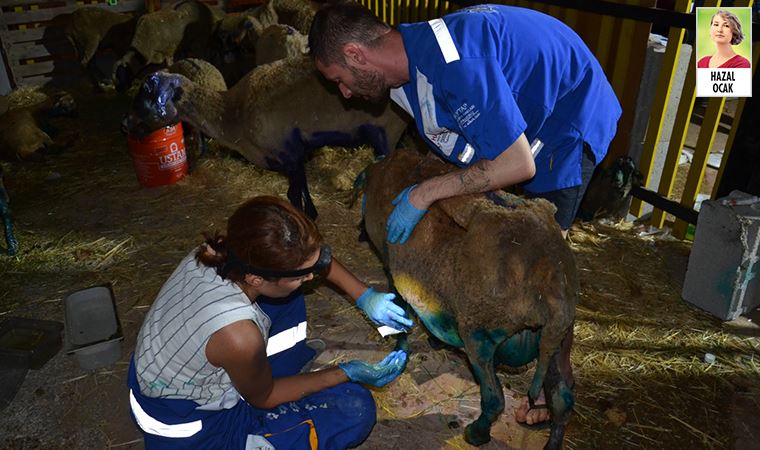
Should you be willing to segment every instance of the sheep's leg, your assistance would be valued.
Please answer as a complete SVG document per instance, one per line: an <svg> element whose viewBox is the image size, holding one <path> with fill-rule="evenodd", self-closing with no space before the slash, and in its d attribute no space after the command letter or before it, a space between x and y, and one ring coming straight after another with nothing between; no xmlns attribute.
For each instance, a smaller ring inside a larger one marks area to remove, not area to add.
<svg viewBox="0 0 760 450"><path fill-rule="evenodd" d="M186 155L190 173L194 170L198 161L206 157L207 153L207 139L200 129L194 127L186 122L182 122L183 128L186 132L187 137L186 141L189 145L186 145Z"/></svg>
<svg viewBox="0 0 760 450"><path fill-rule="evenodd" d="M18 243L13 233L12 219L11 212L9 205L9 198L2 179L2 169L0 166L0 217L2 218L7 248L7 253L10 257L16 255L18 250Z"/></svg>
<svg viewBox="0 0 760 450"><path fill-rule="evenodd" d="M464 339L465 350L471 365L476 380L480 386L481 396L481 415L465 429L464 438L468 443L477 446L490 442L490 433L491 425L503 411L505 406L502 388L496 375L494 356L499 345L507 338L507 334L502 330L488 331L481 329L468 333Z"/></svg>
<svg viewBox="0 0 760 450"><path fill-rule="evenodd" d="M574 405L573 387L574 383L570 361L570 350L573 339L573 332L572 327L563 341L559 352L551 359L544 384L547 404L551 413L552 423L549 439L544 449L562 449L565 430Z"/></svg>
<svg viewBox="0 0 760 450"><path fill-rule="evenodd" d="M315 219L318 214L310 195L308 188L304 164L302 160L295 169L288 171L289 185L287 196L290 202L297 208L305 212L310 218Z"/></svg>
<svg viewBox="0 0 760 450"><path fill-rule="evenodd" d="M534 402L538 397L543 386L544 380L551 360L554 355L559 349L567 333L567 329L572 329L572 322L567 323L566 316L560 314L549 320L542 328L542 333L539 345L539 355L534 375L528 393L528 399L530 407L534 406Z"/></svg>

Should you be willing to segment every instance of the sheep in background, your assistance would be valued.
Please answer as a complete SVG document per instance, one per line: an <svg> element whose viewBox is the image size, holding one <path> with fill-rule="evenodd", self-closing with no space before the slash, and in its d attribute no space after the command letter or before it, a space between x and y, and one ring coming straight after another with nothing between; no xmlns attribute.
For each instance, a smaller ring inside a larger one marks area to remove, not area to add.
<svg viewBox="0 0 760 450"><path fill-rule="evenodd" d="M630 193L633 186L641 186L643 179L642 175L637 169L631 157L621 157L614 161L610 167L603 169L599 167L592 177L582 202L579 208L578 217L584 221L590 221L599 218L605 218L620 219L624 218L630 206L631 197Z"/></svg>
<svg viewBox="0 0 760 450"><path fill-rule="evenodd" d="M552 419L551 435L545 448L560 448L573 403L573 380L569 357L579 287L574 258L554 218L555 207L545 200L526 200L510 195L467 195L437 201L417 226L405 245L388 245L386 239L386 222L393 208L392 201L404 187L455 169L436 158L407 150L396 150L390 157L369 167L366 173L364 220L369 239L378 250L398 293L412 307L431 334L447 344L464 349L481 390L481 415L465 429L465 440L475 446L489 442L491 425L505 408L502 389L496 374L496 366L500 364L517 367L539 358L528 394L532 403L543 388Z"/></svg>
<svg viewBox="0 0 760 450"><path fill-rule="evenodd" d="M289 25L275 24L265 28L259 37L256 45L255 58L256 66L268 64L285 58L301 56L306 54L308 46L308 38Z"/></svg>
<svg viewBox="0 0 760 450"><path fill-rule="evenodd" d="M209 58L208 53L214 30L218 21L224 17L224 13L219 9L210 6L197 0L184 0L173 5L169 8L143 15L138 19L129 51L117 62L114 73L114 85L122 92L128 88L134 78L151 66L170 66L174 61L175 56Z"/></svg>
<svg viewBox="0 0 760 450"><path fill-rule="evenodd" d="M69 14L58 16L56 20L64 21L63 33L72 45L82 66L93 78L97 86L101 86L104 80L111 82L111 73L100 73L93 60L96 53L108 50L112 51L117 60L125 54L133 37L137 19L128 14L119 13L98 7L81 7Z"/></svg>
<svg viewBox="0 0 760 450"><path fill-rule="evenodd" d="M77 106L72 96L64 92L60 92L48 97L45 101L32 105L9 110L0 116L0 159L11 161L38 158L40 150L53 147L55 143L44 129L50 129L46 119L58 116L76 116Z"/></svg>
<svg viewBox="0 0 760 450"><path fill-rule="evenodd" d="M62 115L76 115L76 105L72 96L64 92L59 93L48 96L39 91L24 89L20 89L13 92L7 97L0 97L0 111L5 110L0 116L0 159L11 161L16 161L20 159L33 159L41 157L37 151L57 146L54 142L42 128L50 128L46 123L47 118ZM13 256L18 252L18 243L14 235L9 199L3 180L3 168L0 163L0 218L3 223L7 254Z"/></svg>
<svg viewBox="0 0 760 450"><path fill-rule="evenodd" d="M317 3L306 0L269 0L278 16L278 23L292 26L303 35L308 35L315 14L318 7Z"/></svg>
<svg viewBox="0 0 760 450"><path fill-rule="evenodd" d="M371 145L377 153L386 154L395 146L407 124L388 102L381 104L367 104L343 99L332 85L327 83L319 74L308 55L279 61L255 69L228 91L218 92L198 86L183 76L159 72L149 75L133 102L134 132L154 130L179 120L188 122L221 144L240 153L251 162L260 167L285 173L289 179L288 199L312 217L316 217L316 210L308 191L304 163L312 150L328 145L344 146Z"/></svg>
<svg viewBox="0 0 760 450"><path fill-rule="evenodd" d="M228 89L221 73L210 63L203 60L192 58L176 61L166 72L183 75L191 81L204 88L214 91L224 91ZM189 151L190 161L192 167L196 159L204 157L207 153L207 138L196 128L186 123L182 125L186 136L191 137L186 141L194 142L195 151Z"/></svg>

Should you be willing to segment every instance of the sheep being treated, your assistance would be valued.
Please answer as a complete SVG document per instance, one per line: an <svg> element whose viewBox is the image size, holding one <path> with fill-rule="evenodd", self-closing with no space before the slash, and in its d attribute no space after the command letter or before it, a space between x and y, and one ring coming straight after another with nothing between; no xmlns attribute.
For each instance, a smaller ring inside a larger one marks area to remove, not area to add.
<svg viewBox="0 0 760 450"><path fill-rule="evenodd" d="M481 390L481 415L465 429L465 440L476 446L490 441L490 427L504 409L503 391L496 374L496 365L520 366L539 358L529 392L531 404L543 388L552 419L551 436L545 448L560 448L574 402L572 373L569 360L578 285L574 258L554 219L554 206L544 200L524 200L516 196L476 195L461 196L436 202L418 225L405 245L388 244L386 240L386 222L393 208L392 201L405 187L430 177L451 171L453 167L431 156L425 157L408 150L397 150L389 157L367 169L364 216L366 230L371 241L378 250L398 292L417 314L427 329L440 340L465 351Z"/></svg>
<svg viewBox="0 0 760 450"><path fill-rule="evenodd" d="M223 145L238 152L251 162L260 167L285 173L289 179L288 199L311 216L316 217L316 211L308 191L304 164L311 151L327 145L350 147L367 144L373 147L377 153L385 154L396 145L407 123L388 102L373 104L343 99L332 84L328 84L319 74L309 56L302 56L278 61L255 69L229 90L220 92L201 87L180 75L157 72L147 78L133 102L133 114L143 124L137 124L133 132L153 130L180 120L186 121Z"/></svg>

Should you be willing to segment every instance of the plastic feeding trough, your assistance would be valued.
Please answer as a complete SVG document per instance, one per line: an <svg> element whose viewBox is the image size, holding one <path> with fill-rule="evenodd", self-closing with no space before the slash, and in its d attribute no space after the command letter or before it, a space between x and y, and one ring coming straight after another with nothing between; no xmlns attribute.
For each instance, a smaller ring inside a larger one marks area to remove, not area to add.
<svg viewBox="0 0 760 450"><path fill-rule="evenodd" d="M81 367L85 369L95 369L105 367L113 364L121 358L121 343L123 336L121 325L118 319L114 297L109 286L95 286L71 293L64 301L65 313L65 331L68 354L75 354Z"/></svg>

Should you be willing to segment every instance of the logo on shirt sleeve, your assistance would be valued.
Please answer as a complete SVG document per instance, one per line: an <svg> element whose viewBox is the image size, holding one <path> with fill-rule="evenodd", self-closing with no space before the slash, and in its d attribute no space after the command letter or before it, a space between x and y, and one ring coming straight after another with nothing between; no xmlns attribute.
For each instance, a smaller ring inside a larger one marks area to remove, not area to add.
<svg viewBox="0 0 760 450"><path fill-rule="evenodd" d="M464 129L477 119L480 115L480 111L473 105L469 104L465 102L454 112L454 117L461 129Z"/></svg>

